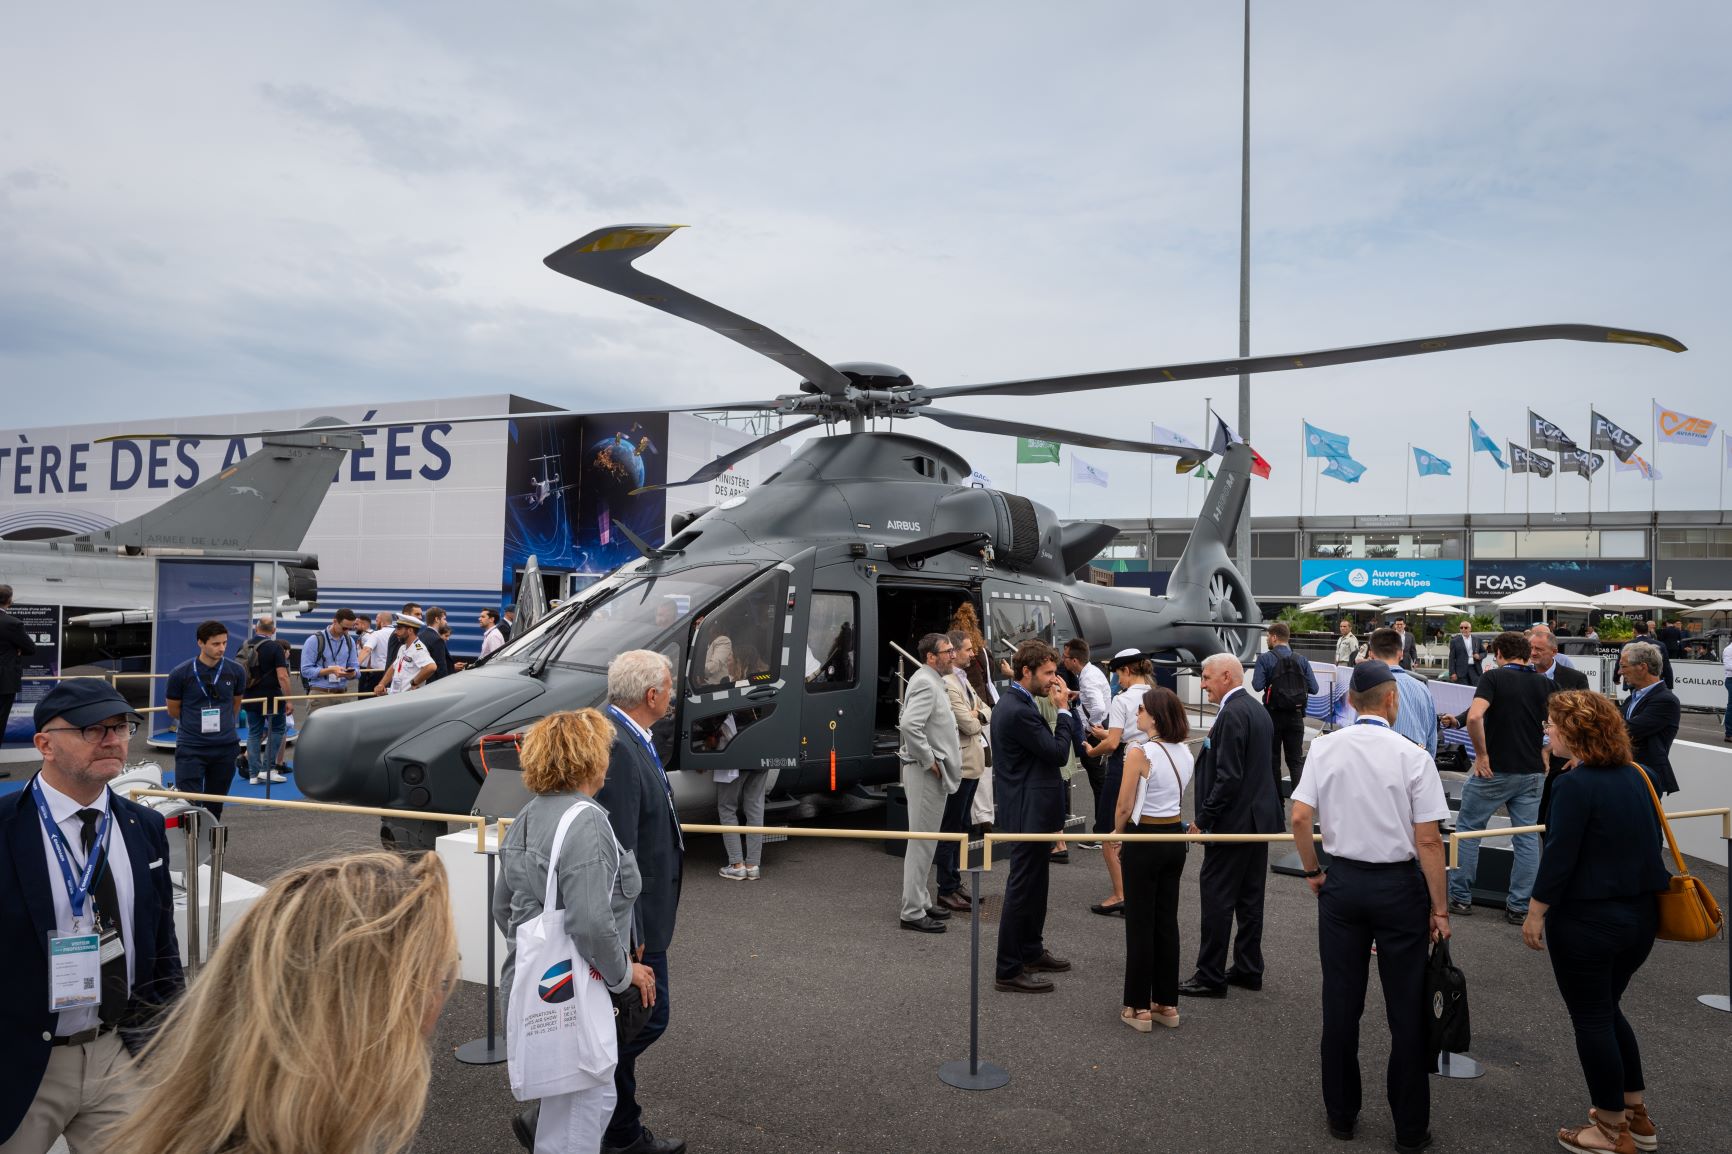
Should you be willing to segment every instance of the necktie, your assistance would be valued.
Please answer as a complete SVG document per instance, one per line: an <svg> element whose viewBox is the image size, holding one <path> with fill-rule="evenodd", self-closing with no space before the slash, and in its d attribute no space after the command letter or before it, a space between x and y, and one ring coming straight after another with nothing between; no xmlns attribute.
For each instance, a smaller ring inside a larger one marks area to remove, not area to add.
<svg viewBox="0 0 1732 1154"><path fill-rule="evenodd" d="M99 1019L104 1026L113 1025L120 1019L129 995L125 955L123 953L101 966L101 996ZM105 933L111 929L117 934L122 933L117 892L106 857L98 871L95 887L95 915L99 933ZM81 847L87 862L94 848L95 834L101 814L97 809L85 808L76 813L82 824L80 836Z"/></svg>

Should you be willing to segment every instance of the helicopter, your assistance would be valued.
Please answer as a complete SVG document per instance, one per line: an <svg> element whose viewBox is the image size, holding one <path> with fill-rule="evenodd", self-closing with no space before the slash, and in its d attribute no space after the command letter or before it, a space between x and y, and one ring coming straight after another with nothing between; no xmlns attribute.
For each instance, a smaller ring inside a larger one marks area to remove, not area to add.
<svg viewBox="0 0 1732 1154"><path fill-rule="evenodd" d="M971 465L952 449L904 432L867 431L867 421L921 417L958 429L1175 457L1185 471L1213 453L1196 445L1128 440L937 408L933 401L962 397L1059 396L1106 388L1346 364L1553 338L1684 350L1670 336L1587 325L1532 326L1318 351L991 383L926 387L889 364L825 362L780 334L634 268L679 226L625 225L594 231L544 258L556 272L709 328L800 375L798 391L762 401L714 402L656 411L775 413L786 422L668 486L706 483L770 444L825 425L837 431L808 441L779 472L741 496L673 519L669 540L655 546L624 530L642 554L538 620L520 619L513 641L463 672L405 694L321 709L303 727L297 759L297 784L308 797L416 812L470 812L490 774L513 772L516 736L542 716L605 702L606 663L628 648L664 653L675 674L675 707L655 735L682 813L704 808L714 799L707 769L747 769L774 773L772 790L782 796L838 795L896 780L900 655L925 633L947 629L960 606L971 603L984 630L990 668L1031 638L1057 645L1080 636L1097 652L1128 648L1190 662L1223 651L1249 659L1258 643L1259 613L1248 582L1228 554L1248 493L1253 450L1229 437L1202 509L1163 596L1090 584L1077 576L1117 535L1109 524L1062 523L1052 510L1013 492L970 485ZM426 821L385 819L381 837L399 849L428 848L438 832Z"/></svg>

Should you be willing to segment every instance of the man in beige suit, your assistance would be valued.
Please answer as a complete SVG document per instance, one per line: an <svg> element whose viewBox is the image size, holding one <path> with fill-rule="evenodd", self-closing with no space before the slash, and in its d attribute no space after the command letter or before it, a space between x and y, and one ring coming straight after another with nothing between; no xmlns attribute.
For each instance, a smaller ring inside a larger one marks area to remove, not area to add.
<svg viewBox="0 0 1732 1154"><path fill-rule="evenodd" d="M947 636L956 650L952 671L943 678L961 743L962 770L959 788L946 801L940 828L940 832L964 832L972 826L970 815L980 782L987 770L987 747L991 706L974 692L965 671L973 660L975 652L972 642L964 632L956 631ZM966 912L971 909L970 899L963 890L958 847L954 842L938 844L935 855L939 906L950 911Z"/></svg>
<svg viewBox="0 0 1732 1154"><path fill-rule="evenodd" d="M899 722L901 778L907 802L909 832L938 832L949 797L958 790L963 769L957 724L944 683L956 656L956 648L945 633L929 633L920 639L916 653L925 664L908 679ZM928 876L934 860L935 841L911 840L906 843L900 922L902 929L928 933L944 932L951 911L932 902Z"/></svg>

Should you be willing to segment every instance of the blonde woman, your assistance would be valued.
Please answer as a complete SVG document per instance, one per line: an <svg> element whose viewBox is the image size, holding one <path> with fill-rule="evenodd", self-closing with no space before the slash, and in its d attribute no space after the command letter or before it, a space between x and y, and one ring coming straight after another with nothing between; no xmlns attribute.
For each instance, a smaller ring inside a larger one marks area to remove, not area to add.
<svg viewBox="0 0 1732 1154"><path fill-rule="evenodd" d="M429 1038L457 974L458 954L445 873L438 857L372 852L327 859L293 869L274 880L257 903L228 931L213 958L139 1058L144 1085L138 1110L105 1137L107 1150L138 1154L394 1154L407 1149L421 1121L430 1077Z"/></svg>
<svg viewBox="0 0 1732 1154"><path fill-rule="evenodd" d="M598 973L611 994L635 985L646 1007L655 1001L655 978L651 968L630 960L632 906L642 886L635 855L619 847L604 809L589 802L605 783L614 726L596 709L554 713L533 725L523 736L521 758L523 786L535 795L517 816L499 847L500 872L493 899L493 919L508 941L501 982L501 1003L510 1006L514 977L516 928L543 912L552 845L560 820L573 805L584 805L566 833L555 868L565 928L580 956ZM533 1149L542 1154L569 1154L598 1150L617 1099L612 1074L602 1084L586 1090L541 1099Z"/></svg>

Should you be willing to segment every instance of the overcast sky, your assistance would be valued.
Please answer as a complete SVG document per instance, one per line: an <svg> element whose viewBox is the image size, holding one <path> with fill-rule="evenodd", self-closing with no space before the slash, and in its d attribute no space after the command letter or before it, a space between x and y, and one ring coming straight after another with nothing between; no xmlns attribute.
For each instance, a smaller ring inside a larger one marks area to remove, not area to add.
<svg viewBox="0 0 1732 1154"><path fill-rule="evenodd" d="M579 408L774 396L796 385L788 373L713 334L550 273L540 257L593 228L624 221L689 223L642 267L770 326L828 360L886 360L929 386L1213 358L1236 353L1241 29L1237 6L1213 0L1126 3L372 4L336 4L28 5L11 11L0 66L0 363L8 427L501 392ZM1668 332L1692 351L1547 343L1257 379L1250 439L1276 469L1253 493L1258 515L1298 510L1340 513L1400 513L1409 441L1454 462L1454 477L1411 482L1413 511L1459 511L1466 500L1467 410L1498 440L1520 438L1529 406L1585 442L1589 403L1649 441L1650 400L1718 421L1732 418L1728 305L1732 192L1732 6L1708 1L1651 6L1588 0L1401 5L1315 0L1257 4L1253 34L1253 352L1274 353L1538 322L1574 321ZM958 408L1135 437L1156 421L1201 439L1205 394L1232 420L1235 382L1146 387L1054 401L960 401ZM1012 444L915 421L908 429L950 442L996 482L1078 515L1142 516L1152 507L1144 458L1084 450L1112 485L1068 491L1069 465L1013 468ZM1717 507L1723 464L1718 434L1709 449L1660 448L1661 507ZM1301 416L1352 438L1365 480L1314 486L1299 460ZM1585 508L1587 482L1535 482L1533 508ZM1482 453L1472 474L1476 511L1502 508L1502 477ZM1187 487L1156 459L1153 511L1181 513ZM1648 486L1624 472L1611 483L1616 506L1647 508Z"/></svg>

